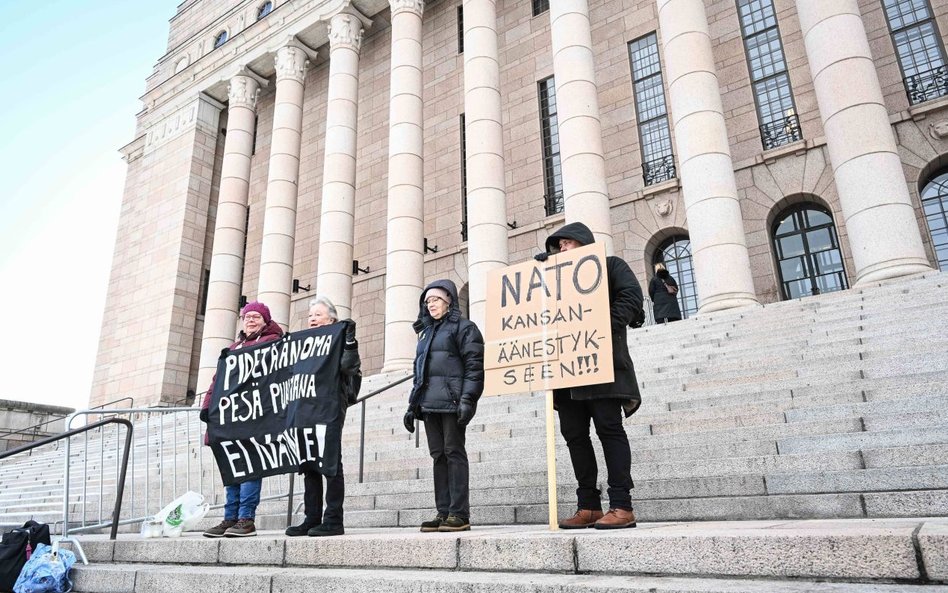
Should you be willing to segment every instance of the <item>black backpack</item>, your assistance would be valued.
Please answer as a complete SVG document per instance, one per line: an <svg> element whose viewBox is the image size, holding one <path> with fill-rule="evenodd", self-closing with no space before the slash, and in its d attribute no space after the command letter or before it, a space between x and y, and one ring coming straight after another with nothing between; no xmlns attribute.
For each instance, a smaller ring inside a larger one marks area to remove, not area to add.
<svg viewBox="0 0 948 593"><path fill-rule="evenodd" d="M41 543L51 546L50 531L49 526L30 520L25 523L22 528L17 528L3 534L0 543L0 592L12 592L15 583L30 554Z"/></svg>

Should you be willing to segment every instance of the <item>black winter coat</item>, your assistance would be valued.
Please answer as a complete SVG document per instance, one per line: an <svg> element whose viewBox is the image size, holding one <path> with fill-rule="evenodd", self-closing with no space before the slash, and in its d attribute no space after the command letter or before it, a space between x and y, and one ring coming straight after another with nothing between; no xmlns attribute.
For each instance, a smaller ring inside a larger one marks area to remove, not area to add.
<svg viewBox="0 0 948 593"><path fill-rule="evenodd" d="M660 270L650 281L648 291L653 303L654 318L659 319L681 319L681 312L678 301L677 296L669 293L665 285L678 286L675 280L667 270Z"/></svg>
<svg viewBox="0 0 948 593"><path fill-rule="evenodd" d="M564 396L568 392L573 400L586 400L608 398L627 400L623 405L627 417L635 412L641 403L641 396L627 342L627 327L633 317L635 309L642 307L643 299L641 287L633 272L625 261L615 256L608 256L606 264L609 289L610 313L612 332L613 364L615 377L612 383L576 387L557 391L557 395ZM581 223L569 223L547 238L546 247L547 253L558 253L559 239L574 239L584 246L595 242L595 237L588 227Z"/></svg>
<svg viewBox="0 0 948 593"><path fill-rule="evenodd" d="M474 323L462 317L459 309L457 289L451 280L440 280L427 285L420 298L420 313L414 327L418 337L414 367L414 381L408 406L417 413L456 413L461 400L475 408L484 388L484 343L481 333ZM430 315L423 301L425 293L432 287L442 288L450 294L452 300L448 313L440 320L434 320Z"/></svg>

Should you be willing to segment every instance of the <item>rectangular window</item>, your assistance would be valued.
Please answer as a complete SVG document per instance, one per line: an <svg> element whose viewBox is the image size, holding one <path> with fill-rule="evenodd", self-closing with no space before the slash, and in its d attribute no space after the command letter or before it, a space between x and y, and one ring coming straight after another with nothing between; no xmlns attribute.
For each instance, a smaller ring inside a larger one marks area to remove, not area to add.
<svg viewBox="0 0 948 593"><path fill-rule="evenodd" d="M796 112L774 8L772 0L738 0L737 5L746 55L756 103L763 148L769 150L802 139L802 132Z"/></svg>
<svg viewBox="0 0 948 593"><path fill-rule="evenodd" d="M902 73L909 101L913 105L948 95L948 77L944 48L928 0L883 0L885 12Z"/></svg>
<svg viewBox="0 0 948 593"><path fill-rule="evenodd" d="M676 170L670 134L659 52L656 33L651 33L628 44L632 71L634 97L641 151L644 184L647 186L675 178Z"/></svg>
<svg viewBox="0 0 948 593"><path fill-rule="evenodd" d="M543 152L544 176L546 193L544 202L547 216L562 212L564 208L560 148L558 134L557 109L554 78L550 77L538 82Z"/></svg>
<svg viewBox="0 0 948 593"><path fill-rule="evenodd" d="M532 0L533 14L534 17L539 15L549 10L550 4L549 0Z"/></svg>
<svg viewBox="0 0 948 593"><path fill-rule="evenodd" d="M464 49L464 39L463 16L463 5L457 7L457 25L458 47L458 53L463 55Z"/></svg>
<svg viewBox="0 0 948 593"><path fill-rule="evenodd" d="M468 237L468 223L466 159L466 133L465 124L466 126L465 114L461 113L459 118L460 130L460 159L461 181L461 229L462 241L467 241Z"/></svg>

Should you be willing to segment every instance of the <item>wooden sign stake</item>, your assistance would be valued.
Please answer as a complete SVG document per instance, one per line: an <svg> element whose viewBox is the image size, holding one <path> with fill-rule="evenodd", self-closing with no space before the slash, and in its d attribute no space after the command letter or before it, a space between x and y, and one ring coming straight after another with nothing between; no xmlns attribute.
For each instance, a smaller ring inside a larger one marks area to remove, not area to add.
<svg viewBox="0 0 948 593"><path fill-rule="evenodd" d="M549 527L551 531L558 531L557 487L556 464L555 441L554 403L553 390L546 390L546 434L547 456Z"/></svg>

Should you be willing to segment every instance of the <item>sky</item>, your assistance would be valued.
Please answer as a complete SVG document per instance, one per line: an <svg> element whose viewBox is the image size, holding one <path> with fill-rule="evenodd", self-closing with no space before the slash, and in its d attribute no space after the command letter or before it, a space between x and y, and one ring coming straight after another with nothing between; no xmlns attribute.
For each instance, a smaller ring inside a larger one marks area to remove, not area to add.
<svg viewBox="0 0 948 593"><path fill-rule="evenodd" d="M0 341L3 376L0 398L81 408L87 407L100 332L126 168L118 150L134 139L135 114L140 111L145 79L166 49L169 21L181 0L52 0L44 2L4 2L0 27L0 98L0 184L0 313L8 330Z"/></svg>

